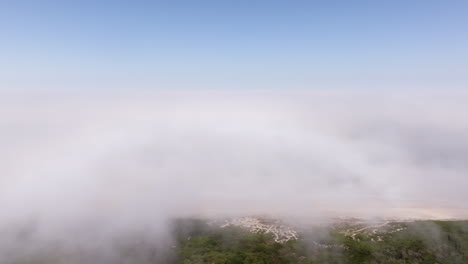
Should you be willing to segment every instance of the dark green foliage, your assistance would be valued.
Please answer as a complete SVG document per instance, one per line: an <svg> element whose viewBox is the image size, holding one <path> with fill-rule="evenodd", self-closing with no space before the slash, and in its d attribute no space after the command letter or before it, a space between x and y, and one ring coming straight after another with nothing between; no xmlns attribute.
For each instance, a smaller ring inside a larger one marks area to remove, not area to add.
<svg viewBox="0 0 468 264"><path fill-rule="evenodd" d="M235 264L248 263L283 263L278 261L280 256L279 253L282 245L274 242L270 236L266 234L252 234L244 232L240 230L234 230L234 228L228 228L224 230L210 231L205 234L191 237L182 242L182 246L180 251L181 259L181 263L187 264L190 263L231 263Z"/></svg>
<svg viewBox="0 0 468 264"><path fill-rule="evenodd" d="M305 264L320 263L338 264L345 263L340 259L341 253L341 249L325 249L319 250L315 247L311 247L307 244L296 241L291 241L281 244L274 241L273 237L269 234L260 233L256 234L250 233L240 228L230 227L224 229L204 227L196 225L196 231L187 232L188 236L180 240L179 255L180 256L179 263L184 264L204 263L209 264L213 263L220 264L285 264L301 263Z"/></svg>
<svg viewBox="0 0 468 264"><path fill-rule="evenodd" d="M289 241L283 244L276 243L269 234L252 234L238 228L211 228L203 224L199 225L184 237L179 236L179 264L239 264L243 263L252 264L279 264L288 263L317 264L378 264L442 264L446 263L455 264L468 264L468 221L419 221L410 223L397 223L406 228L401 232L381 234L383 241L375 241L375 236L364 234L358 234L353 238L344 236L335 230L326 230L327 236L320 235L319 245L332 245L328 247L320 247L310 239L315 235L304 233L299 241Z"/></svg>

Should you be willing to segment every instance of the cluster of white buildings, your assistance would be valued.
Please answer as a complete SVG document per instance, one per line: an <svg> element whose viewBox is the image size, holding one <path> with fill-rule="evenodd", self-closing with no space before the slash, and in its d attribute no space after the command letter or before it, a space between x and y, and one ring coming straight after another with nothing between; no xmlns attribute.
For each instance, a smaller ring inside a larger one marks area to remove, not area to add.
<svg viewBox="0 0 468 264"><path fill-rule="evenodd" d="M226 220L224 224L220 227L235 226L246 228L253 233L271 233L273 236L275 241L279 243L283 243L290 240L297 240L299 237L296 231L290 227L279 222L280 221L275 221L261 220L257 218L249 217L243 217L230 220Z"/></svg>
<svg viewBox="0 0 468 264"><path fill-rule="evenodd" d="M350 237L354 240L360 240L356 238L356 235L361 234L365 234L375 236L371 237L371 241L383 241L381 234L389 234L399 232L406 228L390 221L385 221L385 222L373 225L368 225L365 223L360 222L356 222L348 223L346 228L341 227L337 229L342 229L341 233L346 236Z"/></svg>

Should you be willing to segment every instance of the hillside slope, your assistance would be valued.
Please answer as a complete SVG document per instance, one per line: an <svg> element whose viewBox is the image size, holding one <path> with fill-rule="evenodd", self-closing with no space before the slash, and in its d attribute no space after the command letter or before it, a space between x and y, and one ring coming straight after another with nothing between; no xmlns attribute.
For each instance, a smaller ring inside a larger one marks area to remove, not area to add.
<svg viewBox="0 0 468 264"><path fill-rule="evenodd" d="M207 224L202 221L194 221L189 229L178 233L178 245L176 249L179 257L178 264L199 264L206 263L229 264L247 263L251 264L268 263L315 263L358 264L367 263L404 264L433 264L437 263L444 264L468 263L468 221L426 221L404 222L389 222L385 224L358 228L355 223L342 223L312 230L300 230L298 240L289 240L283 243L276 242L274 234L266 232L253 232L240 226L229 226L222 228Z"/></svg>

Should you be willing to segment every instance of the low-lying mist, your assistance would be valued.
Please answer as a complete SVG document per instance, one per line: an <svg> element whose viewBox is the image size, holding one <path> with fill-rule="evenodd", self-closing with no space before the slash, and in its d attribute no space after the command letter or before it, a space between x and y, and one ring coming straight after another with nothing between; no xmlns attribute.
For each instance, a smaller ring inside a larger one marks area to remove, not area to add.
<svg viewBox="0 0 468 264"><path fill-rule="evenodd" d="M374 92L364 91L304 92L179 92L145 92L109 94L88 92L69 94L60 93L38 94L3 93L0 102L0 255L12 261L20 261L30 255L42 254L44 263L52 259L62 259L54 249L59 248L70 258L66 263L126 263L131 261L116 253L136 243L143 252L148 244L171 248L171 238L168 226L171 219L187 217L218 217L261 214L294 219L306 222L310 219L344 216L362 217L461 218L467 216L468 184L468 94L460 92ZM160 257L149 253L138 254L141 263Z"/></svg>

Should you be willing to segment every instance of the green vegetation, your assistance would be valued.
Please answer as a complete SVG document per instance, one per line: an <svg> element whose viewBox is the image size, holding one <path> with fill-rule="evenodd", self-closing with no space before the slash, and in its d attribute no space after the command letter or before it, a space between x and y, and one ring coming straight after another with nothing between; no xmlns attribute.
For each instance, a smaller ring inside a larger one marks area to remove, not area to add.
<svg viewBox="0 0 468 264"><path fill-rule="evenodd" d="M234 227L228 227L230 228L214 230L191 237L181 242L180 253L181 258L179 263L188 264L214 263L227 264L245 264L269 263L273 264L288 263L312 263L307 256L308 249L302 244L295 241L289 241L283 244L274 242L273 238L268 234L253 234ZM322 251L319 257L317 254L317 258L327 259L327 253ZM334 264L340 262L330 262Z"/></svg>
<svg viewBox="0 0 468 264"><path fill-rule="evenodd" d="M376 241L372 234L358 234L354 238L343 235L335 229L322 230L327 236L320 235L320 240L313 240L314 233L303 232L301 240L289 241L283 244L276 243L269 234L253 234L239 228L233 227L223 228L211 227L200 221L192 221L188 226L186 221L183 229L179 229L177 233L178 243L177 251L179 256L178 264L268 264L292 263L363 264L385 264L442 264L447 263L451 264L468 263L468 221L420 221L408 223L398 223L404 230L397 232L381 233L382 241Z"/></svg>

